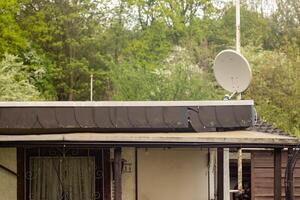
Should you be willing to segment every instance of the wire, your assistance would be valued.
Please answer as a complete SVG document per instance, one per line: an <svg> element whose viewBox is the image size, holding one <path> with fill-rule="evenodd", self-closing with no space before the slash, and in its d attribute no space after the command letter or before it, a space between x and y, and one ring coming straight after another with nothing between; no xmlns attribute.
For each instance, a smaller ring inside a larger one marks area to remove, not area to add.
<svg viewBox="0 0 300 200"><path fill-rule="evenodd" d="M292 196L292 191L294 187L293 186L293 176L295 167L298 160L298 155L300 151L300 144L298 144L291 154L292 155L288 154L288 158L287 163L285 174L285 186L286 200L294 200L294 196Z"/></svg>

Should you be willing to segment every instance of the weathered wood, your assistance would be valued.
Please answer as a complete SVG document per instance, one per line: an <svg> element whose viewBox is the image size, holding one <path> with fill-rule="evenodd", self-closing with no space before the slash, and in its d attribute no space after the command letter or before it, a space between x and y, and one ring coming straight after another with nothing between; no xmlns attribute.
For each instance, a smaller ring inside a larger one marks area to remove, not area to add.
<svg viewBox="0 0 300 200"><path fill-rule="evenodd" d="M274 200L281 200L281 150L280 148L276 148L275 150L274 148Z"/></svg>
<svg viewBox="0 0 300 200"><path fill-rule="evenodd" d="M209 199L215 199L215 174L216 168L215 170L216 160L217 156L216 149L209 149L209 173L208 177L209 181L208 180L209 184Z"/></svg>
<svg viewBox="0 0 300 200"><path fill-rule="evenodd" d="M122 164L121 152L121 148L115 148L114 151L114 177L115 185L114 183L115 196L115 200L122 200L122 180L121 176Z"/></svg>
<svg viewBox="0 0 300 200"><path fill-rule="evenodd" d="M110 151L109 149L105 149L103 150L104 156L103 162L104 166L104 198L102 199L107 200L111 200L111 173L110 156Z"/></svg>
<svg viewBox="0 0 300 200"><path fill-rule="evenodd" d="M217 199L220 200L224 200L224 168L224 149L222 148L218 148L217 151Z"/></svg>
<svg viewBox="0 0 300 200"><path fill-rule="evenodd" d="M294 182L293 178L289 178L291 179L287 182L288 189L287 194L286 193L288 199L292 200L294 196L294 187L292 187L293 183L292 185L293 180ZM292 148L288 148L288 152L287 159L288 161L292 156L293 150ZM294 171L293 173L291 169L290 171L287 167L286 170L288 170L287 175L289 177L295 177ZM285 162L287 163L289 161ZM296 170L295 171L296 173Z"/></svg>
<svg viewBox="0 0 300 200"><path fill-rule="evenodd" d="M243 167L242 163L243 159L242 154L242 150L240 147L238 150L238 159L237 157L238 163L238 173L237 171L238 177L238 188L240 195L243 191Z"/></svg>
<svg viewBox="0 0 300 200"><path fill-rule="evenodd" d="M17 148L17 200L24 200L25 198L25 172L25 162L24 149L22 148Z"/></svg>
<svg viewBox="0 0 300 200"><path fill-rule="evenodd" d="M230 200L230 171L229 152L229 148L224 148L223 151L224 156L223 157L224 161L223 162L223 168L224 184L223 182L224 187L223 192L223 196L224 200Z"/></svg>
<svg viewBox="0 0 300 200"><path fill-rule="evenodd" d="M135 200L138 200L138 148L135 148Z"/></svg>

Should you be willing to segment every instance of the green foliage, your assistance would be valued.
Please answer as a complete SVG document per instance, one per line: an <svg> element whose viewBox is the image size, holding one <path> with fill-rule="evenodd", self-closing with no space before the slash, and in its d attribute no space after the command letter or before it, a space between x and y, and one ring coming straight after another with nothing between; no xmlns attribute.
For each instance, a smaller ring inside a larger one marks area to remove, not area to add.
<svg viewBox="0 0 300 200"><path fill-rule="evenodd" d="M258 13L254 11L249 9L245 6L241 6L241 45L243 46L250 45L259 46L263 45L267 37L269 37L270 28L268 25L269 19L263 17ZM220 45L227 46L235 46L235 36L236 32L235 19L235 7L230 6L225 9L220 19L217 19L211 26L213 30L213 35L210 35L210 41Z"/></svg>
<svg viewBox="0 0 300 200"><path fill-rule="evenodd" d="M192 60L189 52L179 47L175 47L172 52L161 64L161 65L155 68L138 68L127 65L113 68L112 76L114 91L113 95L115 100L190 100L219 99L222 97L213 80L211 75L206 72L201 70L198 66L191 62Z"/></svg>
<svg viewBox="0 0 300 200"><path fill-rule="evenodd" d="M29 37L35 46L47 55L53 63L50 77L53 82L53 86L56 92L58 100L89 100L88 83L89 77L91 73L95 73L95 77L99 80L95 86L98 92L102 92L104 87L101 83L105 78L105 73L101 73L103 67L101 57L99 60L98 47L96 43L96 33L102 28L97 26L97 18L99 15L94 13L95 5L95 1L90 0L84 1L70 1L66 0L56 1L40 0L38 1L25 1L23 4L23 9L21 13L22 20L20 22L21 26L26 29ZM102 95L97 95L98 99Z"/></svg>
<svg viewBox="0 0 300 200"><path fill-rule="evenodd" d="M226 48L235 48L235 9L231 2L219 6L220 1L200 0L117 0L113 3L109 0L86 0L82 1L72 0L1 0L0 5L0 96L1 100L33 100L37 99L56 100L89 100L90 74L94 74L94 100L186 100L221 99L225 93L216 83L212 74L213 59L218 52ZM300 20L299 0L278 0L277 9L269 15L259 11L260 4L252 1L248 4L244 3L241 8L241 40L244 52L253 67L253 79L251 87L246 93L246 97L255 100L260 116L279 127L294 134L299 134L300 80L299 76Z"/></svg>
<svg viewBox="0 0 300 200"><path fill-rule="evenodd" d="M168 54L170 50L171 44L168 38L167 33L167 27L160 23L155 23L150 26L144 29L140 32L135 35L135 36L129 43L121 52L121 61L136 67L150 68L155 69L160 63Z"/></svg>
<svg viewBox="0 0 300 200"><path fill-rule="evenodd" d="M245 54L252 65L253 69L253 80L250 88L247 92L247 97L255 100L258 113L266 120L275 124L276 126L296 135L300 135L300 67L299 69L300 61L299 47L293 47L291 45L284 49L273 51L268 51L258 48L245 48Z"/></svg>
<svg viewBox="0 0 300 200"><path fill-rule="evenodd" d="M16 0L3 0L5 1L0 1L0 58L4 56L5 53L19 53L26 49L28 45L26 38L24 37L24 33L19 26L16 21L15 18L18 11L18 6Z"/></svg>
<svg viewBox="0 0 300 200"><path fill-rule="evenodd" d="M43 70L34 70L28 71L28 66L24 65L22 61L18 57L6 54L3 59L0 63L0 100L3 101L12 100L16 101L35 100L39 100L43 99L38 89L34 84L35 80L39 80L43 76L44 72Z"/></svg>

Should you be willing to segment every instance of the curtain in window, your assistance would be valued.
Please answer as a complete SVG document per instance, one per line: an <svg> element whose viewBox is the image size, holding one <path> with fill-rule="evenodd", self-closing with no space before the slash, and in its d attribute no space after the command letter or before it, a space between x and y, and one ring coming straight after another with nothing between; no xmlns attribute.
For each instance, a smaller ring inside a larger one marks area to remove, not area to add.
<svg viewBox="0 0 300 200"><path fill-rule="evenodd" d="M27 176L30 177L30 200L90 200L95 199L95 161L93 157L32 157L30 160L30 170Z"/></svg>

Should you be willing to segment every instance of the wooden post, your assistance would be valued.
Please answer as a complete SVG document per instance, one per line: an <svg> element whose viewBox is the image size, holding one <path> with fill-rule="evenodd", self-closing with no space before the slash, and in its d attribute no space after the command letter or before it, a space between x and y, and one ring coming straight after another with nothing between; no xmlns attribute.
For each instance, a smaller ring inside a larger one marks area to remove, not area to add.
<svg viewBox="0 0 300 200"><path fill-rule="evenodd" d="M217 154L216 149L209 149L209 173L208 177L209 187L209 198L210 200L215 199L215 195L216 195L215 191L216 185L215 186L216 180L215 178L216 174L216 162Z"/></svg>
<svg viewBox="0 0 300 200"><path fill-rule="evenodd" d="M230 157L229 148L224 148L223 151L224 156L223 157L224 161L223 162L223 177L224 175L223 182L224 180L223 187L223 196L224 200L230 200Z"/></svg>
<svg viewBox="0 0 300 200"><path fill-rule="evenodd" d="M281 149L279 148L275 148L274 151L274 200L281 200Z"/></svg>
<svg viewBox="0 0 300 200"><path fill-rule="evenodd" d="M220 200L224 200L224 153L223 148L218 148L217 151L217 199Z"/></svg>
<svg viewBox="0 0 300 200"><path fill-rule="evenodd" d="M287 187L288 185L289 191L288 189L286 196L287 194L287 199L292 200L294 199L294 188L291 186L293 186L292 182L293 184L293 173L291 169L291 167L290 169L288 165L286 169L287 170L288 170L287 174L288 178ZM288 160L291 159L293 152L293 148L288 148Z"/></svg>
<svg viewBox="0 0 300 200"><path fill-rule="evenodd" d="M242 163L243 159L242 154L242 150L240 147L238 150L238 160L237 158L238 162L238 189L240 194L242 194L243 190L243 173L242 168L243 170Z"/></svg>
<svg viewBox="0 0 300 200"><path fill-rule="evenodd" d="M26 169L25 164L25 151L23 147L18 147L17 150L17 200L24 200L26 196L26 186L25 184L26 180L25 173Z"/></svg>
<svg viewBox="0 0 300 200"><path fill-rule="evenodd" d="M114 151L114 174L115 182L114 186L115 192L115 200L122 200L122 181L121 177L122 163L121 152L121 148L115 148Z"/></svg>

